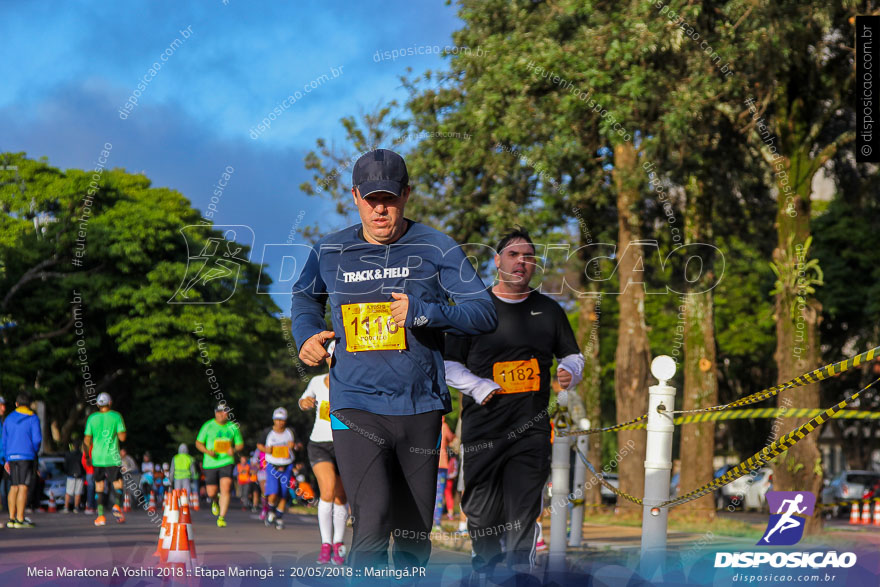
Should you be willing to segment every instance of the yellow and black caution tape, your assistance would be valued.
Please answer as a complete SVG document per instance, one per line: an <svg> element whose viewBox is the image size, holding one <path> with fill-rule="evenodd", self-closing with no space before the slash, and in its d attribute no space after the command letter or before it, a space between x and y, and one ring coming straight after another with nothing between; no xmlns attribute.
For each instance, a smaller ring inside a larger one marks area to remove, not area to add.
<svg viewBox="0 0 880 587"><path fill-rule="evenodd" d="M826 410L819 408L751 408L753 409L733 410L720 412L710 412L698 414L691 414L674 418L674 425L706 422L711 421L744 419L788 417L792 418L807 417L814 417L821 414ZM834 414L833 419L847 419L880 420L880 412L856 410L843 410ZM629 429L644 429L647 424L639 423L629 427Z"/></svg>
<svg viewBox="0 0 880 587"><path fill-rule="evenodd" d="M719 420L786 417L787 418L816 417L825 411L820 408L754 408L750 409L734 410L722 412L717 412L680 416L674 419L675 424L692 423ZM874 420L880 419L880 412L859 410L843 410L834 414L833 419L851 419Z"/></svg>
<svg viewBox="0 0 880 587"><path fill-rule="evenodd" d="M865 362L880 356L880 347L875 347L863 353L836 363L824 366L794 378L788 382L755 393L725 405L691 410L684 410L669 412L674 414L695 413L717 411L753 404L777 395L781 390L812 384L840 374Z"/></svg>
<svg viewBox="0 0 880 587"><path fill-rule="evenodd" d="M627 422L598 429L593 428L586 430L580 430L562 431L556 432L560 436L580 436L593 434L612 431L634 429L641 429L645 428L648 415L645 414Z"/></svg>
<svg viewBox="0 0 880 587"><path fill-rule="evenodd" d="M621 491L605 480L602 475L598 472L596 470L576 444L574 444L574 449L589 471L594 475L601 485L605 487L616 495L634 503L639 505L643 505L643 500Z"/></svg>
<svg viewBox="0 0 880 587"><path fill-rule="evenodd" d="M857 399L862 393L880 381L877 379L848 398L829 408L823 412L784 436L779 440L769 445L748 459L737 465L726 473L701 487L673 500L669 500L663 503L658 507L673 507L699 498L763 466L768 462L792 447L814 430Z"/></svg>
<svg viewBox="0 0 880 587"><path fill-rule="evenodd" d="M880 357L880 347L875 347L863 353L836 363L830 364L801 375L779 385L762 390L728 404L692 410L670 411L666 413L672 414L686 414L718 412L759 402L774 396L783 390L811 384L840 374L860 365L864 362ZM560 431L559 436L579 436L611 431L645 428L645 424L640 424L646 420L649 415L645 414L627 422L603 428L597 428L585 430L572 430Z"/></svg>

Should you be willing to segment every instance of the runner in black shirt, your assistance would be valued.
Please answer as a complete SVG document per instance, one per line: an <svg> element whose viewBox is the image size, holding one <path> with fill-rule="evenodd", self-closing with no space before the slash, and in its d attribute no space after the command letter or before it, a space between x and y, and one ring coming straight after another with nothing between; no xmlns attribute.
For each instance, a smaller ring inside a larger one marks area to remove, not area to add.
<svg viewBox="0 0 880 587"><path fill-rule="evenodd" d="M505 534L507 564L511 569L534 565L535 550L539 529L535 521L541 510L541 493L550 471L550 430L549 409L551 369L554 356L559 360L557 376L563 389L573 388L580 380L584 361L564 311L556 301L528 288L535 266L535 249L528 234L522 228L509 233L499 244L495 262L499 275L491 296L498 314L498 328L493 333L467 337L447 335L445 359L447 383L462 392L462 442L464 485L462 508L468 518L468 529L472 539L474 572L491 574L502 557L500 535Z"/></svg>

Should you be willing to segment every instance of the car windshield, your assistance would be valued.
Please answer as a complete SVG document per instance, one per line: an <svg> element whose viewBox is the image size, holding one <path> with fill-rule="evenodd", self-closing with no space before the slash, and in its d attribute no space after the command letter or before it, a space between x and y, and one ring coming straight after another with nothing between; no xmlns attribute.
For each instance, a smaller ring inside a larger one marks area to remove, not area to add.
<svg viewBox="0 0 880 587"><path fill-rule="evenodd" d="M63 469L63 463L58 461L40 461L40 468L44 479L56 479L63 478L66 476Z"/></svg>
<svg viewBox="0 0 880 587"><path fill-rule="evenodd" d="M852 484L868 485L879 479L880 479L880 475L874 474L856 474L854 475L847 476L847 483Z"/></svg>

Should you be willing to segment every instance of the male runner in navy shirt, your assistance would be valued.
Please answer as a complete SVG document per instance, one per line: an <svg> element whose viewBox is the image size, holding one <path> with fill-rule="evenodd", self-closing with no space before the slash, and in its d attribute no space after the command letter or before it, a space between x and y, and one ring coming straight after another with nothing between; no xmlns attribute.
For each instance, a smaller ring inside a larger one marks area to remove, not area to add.
<svg viewBox="0 0 880 587"><path fill-rule="evenodd" d="M299 356L307 365L316 366L328 356L324 345L333 338L337 343L330 374L331 427L341 477L351 503L354 529L349 565L379 567L387 565L389 540L393 534L395 567L425 566L431 553L430 535L438 469L441 418L451 407L442 354L444 333L474 335L494 330L497 314L485 287L458 245L444 234L403 216L410 191L404 159L392 151L380 149L362 155L352 172L352 194L362 223L323 237L316 243L292 292L292 332L299 348ZM333 331L325 330L324 310L329 297Z"/></svg>

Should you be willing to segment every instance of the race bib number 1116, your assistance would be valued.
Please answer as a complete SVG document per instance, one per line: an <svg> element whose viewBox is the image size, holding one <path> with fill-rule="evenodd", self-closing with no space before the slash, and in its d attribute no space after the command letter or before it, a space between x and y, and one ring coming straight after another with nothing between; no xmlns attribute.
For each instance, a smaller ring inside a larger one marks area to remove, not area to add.
<svg viewBox="0 0 880 587"><path fill-rule="evenodd" d="M394 322L391 316L390 308L391 302L349 304L341 306L346 338L346 351L353 352L384 350L402 350L406 348L405 330Z"/></svg>

